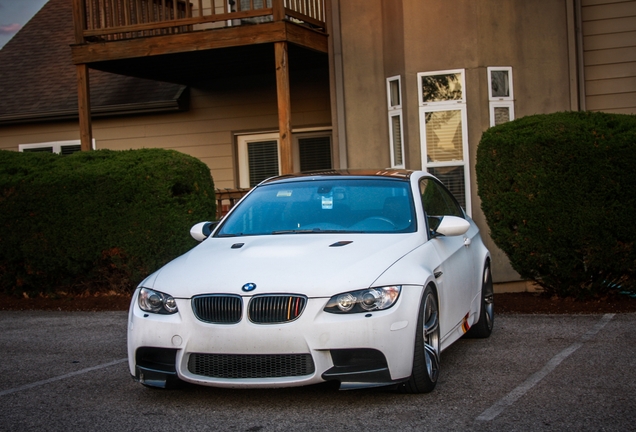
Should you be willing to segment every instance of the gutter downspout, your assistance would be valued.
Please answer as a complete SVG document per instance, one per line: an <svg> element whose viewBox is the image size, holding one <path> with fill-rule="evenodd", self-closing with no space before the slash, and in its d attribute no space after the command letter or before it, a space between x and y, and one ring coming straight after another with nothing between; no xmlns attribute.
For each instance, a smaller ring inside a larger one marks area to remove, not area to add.
<svg viewBox="0 0 636 432"><path fill-rule="evenodd" d="M584 55L583 39L582 20L582 11L581 0L574 0L575 14L576 36L577 57L578 87L579 111L586 111L586 90L585 86Z"/></svg>
<svg viewBox="0 0 636 432"><path fill-rule="evenodd" d="M569 75L570 110L575 111L585 111L585 83L583 53L583 43L581 19L581 0L566 0L567 34L568 53Z"/></svg>

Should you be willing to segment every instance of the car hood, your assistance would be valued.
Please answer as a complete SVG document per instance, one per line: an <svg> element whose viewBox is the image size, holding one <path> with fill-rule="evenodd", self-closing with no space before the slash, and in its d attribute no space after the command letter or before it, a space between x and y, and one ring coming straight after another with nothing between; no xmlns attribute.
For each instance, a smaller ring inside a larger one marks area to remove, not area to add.
<svg viewBox="0 0 636 432"><path fill-rule="evenodd" d="M298 293L313 297L329 297L339 292L369 287L381 275L398 260L424 242L420 233L403 234L295 234L223 238L209 238L187 253L169 263L142 282L142 286L158 290L178 298L189 298L195 295L207 293L230 293L246 295L241 289L247 283L256 284L256 289L248 294L279 293Z"/></svg>

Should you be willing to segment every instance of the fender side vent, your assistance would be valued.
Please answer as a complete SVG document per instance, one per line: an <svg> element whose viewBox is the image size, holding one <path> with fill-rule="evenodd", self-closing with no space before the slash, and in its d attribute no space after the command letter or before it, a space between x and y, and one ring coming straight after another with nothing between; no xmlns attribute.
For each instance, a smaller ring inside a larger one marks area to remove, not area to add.
<svg viewBox="0 0 636 432"><path fill-rule="evenodd" d="M340 241L335 243L334 243L329 246L330 247L339 247L347 245L353 242L351 241Z"/></svg>

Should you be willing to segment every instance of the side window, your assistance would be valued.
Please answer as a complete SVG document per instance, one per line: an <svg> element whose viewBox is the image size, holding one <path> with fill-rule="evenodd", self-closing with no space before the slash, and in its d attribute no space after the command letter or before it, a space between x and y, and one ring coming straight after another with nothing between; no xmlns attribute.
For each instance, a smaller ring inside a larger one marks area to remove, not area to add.
<svg viewBox="0 0 636 432"><path fill-rule="evenodd" d="M443 216L449 215L464 218L464 214L461 208L453 196L439 183L433 179L429 178L423 178L420 182L420 192L423 208L427 218L428 225L430 230L436 230Z"/></svg>
<svg viewBox="0 0 636 432"><path fill-rule="evenodd" d="M495 126L515 119L514 108L513 81L512 76L512 67L487 67L488 74L489 90L490 122L490 126Z"/></svg>

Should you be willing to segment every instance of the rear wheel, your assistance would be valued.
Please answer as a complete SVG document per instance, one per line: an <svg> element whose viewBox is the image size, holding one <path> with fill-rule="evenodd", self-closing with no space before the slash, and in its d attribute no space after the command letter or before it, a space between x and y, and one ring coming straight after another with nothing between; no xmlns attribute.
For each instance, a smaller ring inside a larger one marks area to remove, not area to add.
<svg viewBox="0 0 636 432"><path fill-rule="evenodd" d="M439 310L436 296L431 286L428 286L425 290L420 306L418 320L414 350L413 367L411 376L408 381L400 385L399 390L406 393L428 393L434 389L439 375L440 361L440 345Z"/></svg>
<svg viewBox="0 0 636 432"><path fill-rule="evenodd" d="M471 338L487 338L491 335L494 323L494 293L491 273L489 263L485 267L482 280L481 299L481 306L479 320L470 329L465 336Z"/></svg>

